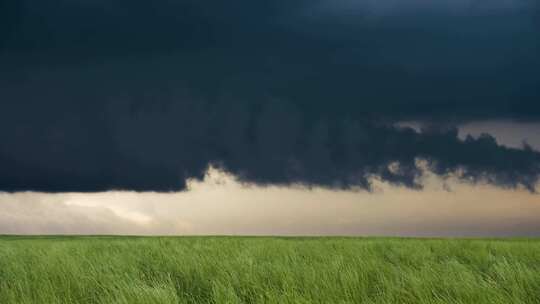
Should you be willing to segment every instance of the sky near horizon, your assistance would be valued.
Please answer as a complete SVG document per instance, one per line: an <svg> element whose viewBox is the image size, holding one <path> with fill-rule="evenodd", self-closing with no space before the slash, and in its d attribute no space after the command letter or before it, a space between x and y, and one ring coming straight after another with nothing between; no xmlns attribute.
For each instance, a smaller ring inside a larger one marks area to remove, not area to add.
<svg viewBox="0 0 540 304"><path fill-rule="evenodd" d="M92 0L25 0L0 2L0 234L224 234L466 236L540 236L540 195L540 65L540 3L528 0L463 0L445 1L350 0L234 1L218 1L208 4L193 0L140 2Z"/></svg>

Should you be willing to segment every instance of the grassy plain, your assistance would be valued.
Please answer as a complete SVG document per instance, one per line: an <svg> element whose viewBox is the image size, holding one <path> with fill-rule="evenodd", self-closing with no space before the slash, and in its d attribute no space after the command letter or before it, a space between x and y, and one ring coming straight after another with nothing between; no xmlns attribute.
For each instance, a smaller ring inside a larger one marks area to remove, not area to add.
<svg viewBox="0 0 540 304"><path fill-rule="evenodd" d="M495 240L361 238L197 237L34 237L0 236L0 304L41 303L263 303L470 303L479 304L540 303L540 240L521 239Z"/></svg>

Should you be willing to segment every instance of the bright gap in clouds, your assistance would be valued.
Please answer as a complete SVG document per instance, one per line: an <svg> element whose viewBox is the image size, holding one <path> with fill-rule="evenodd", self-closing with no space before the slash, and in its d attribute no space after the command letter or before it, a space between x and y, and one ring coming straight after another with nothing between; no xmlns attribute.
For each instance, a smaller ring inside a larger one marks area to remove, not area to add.
<svg viewBox="0 0 540 304"><path fill-rule="evenodd" d="M477 136L482 133L487 133L491 134L496 138L498 142L508 147L521 148L523 147L523 143L526 143L536 150L540 152L540 123L536 122L524 122L502 121L483 121L479 122L474 122L465 124L460 127L460 137L463 138L467 135Z"/></svg>
<svg viewBox="0 0 540 304"><path fill-rule="evenodd" d="M460 124L458 127L458 134L459 138L464 139L469 135L474 137L478 137L483 133L489 134L496 138L498 143L505 146L515 148L523 148L523 144L525 143L531 146L534 150L540 151L540 123L536 122L517 121L509 120L487 120L483 121L471 122ZM421 133L422 124L415 121L405 121L397 123L397 127L410 127Z"/></svg>
<svg viewBox="0 0 540 304"><path fill-rule="evenodd" d="M394 187L378 182L374 193L334 190L250 186L240 184L231 176L211 168L203 182L191 181L189 191L169 194L124 192L47 194L35 193L0 194L0 234L127 234L150 235L378 235L405 236L540 236L540 197L522 190L506 190L488 186L470 186L455 180L444 182L437 177L428 175L425 190L419 191Z"/></svg>

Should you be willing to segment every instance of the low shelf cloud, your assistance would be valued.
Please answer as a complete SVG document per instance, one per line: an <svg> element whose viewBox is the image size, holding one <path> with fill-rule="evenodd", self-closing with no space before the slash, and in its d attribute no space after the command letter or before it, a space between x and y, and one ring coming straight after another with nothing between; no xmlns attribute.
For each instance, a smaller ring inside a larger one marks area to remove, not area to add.
<svg viewBox="0 0 540 304"><path fill-rule="evenodd" d="M254 106L250 104L210 103L175 96L171 99L155 99L156 94L147 99L140 102L111 102L101 113L75 112L66 116L65 109L51 110L50 104L44 104L43 111L33 111L27 114L4 111L6 127L1 130L3 141L0 161L5 169L0 175L0 185L2 191L87 192L115 190L156 191L176 191L185 189L187 180L191 178L201 179L209 166L216 166L239 177L243 182L264 185L284 185L299 184L332 188L371 188L370 179L376 177L393 184L417 188L423 187L418 181L423 169L417 164L423 160L427 169L443 177L460 171L462 179L472 182L485 181L504 187L525 187L534 192L540 173L540 153L526 144L517 148L500 145L493 136L486 133L476 137L459 138L458 128L429 123L420 131L370 119L361 120L339 117L325 117L321 112L310 118L288 102L274 100ZM17 121L11 121L10 117L17 117Z"/></svg>
<svg viewBox="0 0 540 304"><path fill-rule="evenodd" d="M503 187L523 186L533 191L539 175L540 155L528 147L501 147L491 135L462 139L457 136L458 124L504 119L539 121L540 76L538 5L531 1L415 1L404 3L393 1L296 1L255 5L247 1L209 5L189 0L143 4L121 2L89 1L23 1L4 3L0 56L0 140L0 190L12 192L31 190L48 192L125 190L146 191L173 191L185 189L187 178L201 178L209 165L217 166L251 183L283 185L298 183L309 186L370 188L369 180L373 175L395 184L419 189L417 159L428 161L431 170L442 176L459 171L469 182L481 179ZM396 121L414 120L429 126L429 133L393 128ZM357 17L347 19L347 13L358 13Z"/></svg>

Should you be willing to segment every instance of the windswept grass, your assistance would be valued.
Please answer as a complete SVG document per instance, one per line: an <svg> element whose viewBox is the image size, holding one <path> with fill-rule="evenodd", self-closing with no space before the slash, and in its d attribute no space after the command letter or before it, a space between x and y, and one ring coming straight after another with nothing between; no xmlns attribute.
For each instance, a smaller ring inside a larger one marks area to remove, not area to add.
<svg viewBox="0 0 540 304"><path fill-rule="evenodd" d="M348 303L472 303L479 304L540 303L540 240L447 240L332 238L248 238L210 237L148 238L110 237L0 237L0 303L142 303Z"/></svg>

